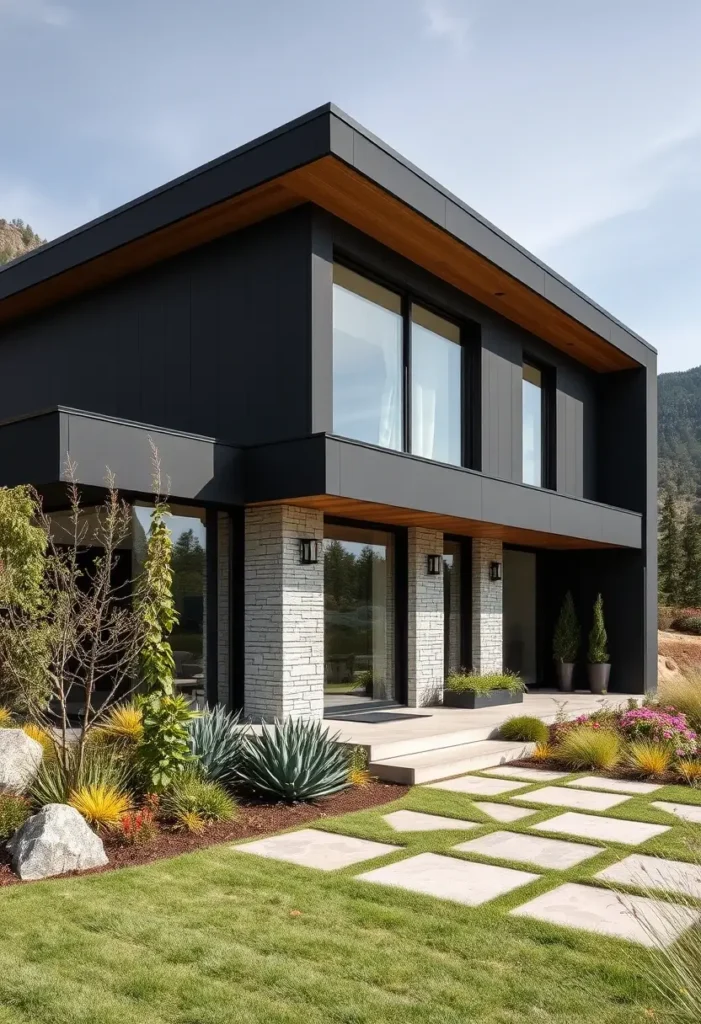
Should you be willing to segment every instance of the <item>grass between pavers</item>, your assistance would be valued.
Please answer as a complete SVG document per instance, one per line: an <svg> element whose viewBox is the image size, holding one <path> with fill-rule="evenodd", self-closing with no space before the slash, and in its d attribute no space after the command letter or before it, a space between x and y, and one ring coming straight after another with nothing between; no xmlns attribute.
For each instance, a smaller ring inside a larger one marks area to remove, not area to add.
<svg viewBox="0 0 701 1024"><path fill-rule="evenodd" d="M312 827L393 843L402 851L331 873L234 853L229 844L151 865L99 875L57 880L0 891L0 1024L133 1024L213 1024L219 1022L282 1024L418 1024L422 1022L513 1024L528 1019L553 1024L621 1024L647 1019L658 999L647 974L648 951L613 939L508 915L506 911L567 880L591 884L592 874L633 851L682 858L684 824L645 805L654 799L701 803L701 794L675 786L623 804L605 814L674 825L665 835L634 848L608 843L597 856L563 873L534 868L540 879L482 906L471 908L392 888L356 881L355 876L378 865L428 850L473 859L450 848L494 829L530 833L530 826L565 810L539 807L530 819L500 824L480 813L469 795L418 787L394 804L311 823ZM461 832L397 833L382 821L382 815L399 807L479 821L483 827ZM508 795L478 799L513 803ZM537 784L518 789L519 801ZM475 856L489 863L508 863Z"/></svg>

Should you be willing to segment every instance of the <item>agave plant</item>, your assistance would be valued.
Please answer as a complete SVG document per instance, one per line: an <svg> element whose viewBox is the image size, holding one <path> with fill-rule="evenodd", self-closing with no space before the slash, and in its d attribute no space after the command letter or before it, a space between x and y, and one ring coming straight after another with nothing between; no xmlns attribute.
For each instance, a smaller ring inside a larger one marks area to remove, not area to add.
<svg viewBox="0 0 701 1024"><path fill-rule="evenodd" d="M246 730L240 723L241 712L227 712L222 706L217 706L188 723L190 752L197 758L197 766L204 776L225 786L233 785L242 760L243 743Z"/></svg>
<svg viewBox="0 0 701 1024"><path fill-rule="evenodd" d="M263 724L261 734L246 735L243 741L243 755L241 765L237 772L237 780L244 787L259 795L292 803L316 800L347 788L350 784L348 754L338 742L338 734L330 737L319 720L312 722L302 719L289 719L282 723L276 720L272 728Z"/></svg>

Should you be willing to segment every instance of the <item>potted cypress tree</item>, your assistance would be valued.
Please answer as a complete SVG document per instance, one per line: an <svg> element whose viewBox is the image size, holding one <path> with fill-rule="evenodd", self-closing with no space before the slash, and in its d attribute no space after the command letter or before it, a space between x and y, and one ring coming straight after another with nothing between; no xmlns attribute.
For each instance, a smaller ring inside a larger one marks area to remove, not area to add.
<svg viewBox="0 0 701 1024"><path fill-rule="evenodd" d="M608 640L604 620L602 596L599 592L594 605L593 622L589 635L588 650L588 671L590 688L593 693L602 694L607 692L611 667L609 659Z"/></svg>
<svg viewBox="0 0 701 1024"><path fill-rule="evenodd" d="M559 690L568 692L573 690L573 675L576 661L581 641L581 631L572 595L568 590L563 602L556 625L553 637L553 653L555 661Z"/></svg>

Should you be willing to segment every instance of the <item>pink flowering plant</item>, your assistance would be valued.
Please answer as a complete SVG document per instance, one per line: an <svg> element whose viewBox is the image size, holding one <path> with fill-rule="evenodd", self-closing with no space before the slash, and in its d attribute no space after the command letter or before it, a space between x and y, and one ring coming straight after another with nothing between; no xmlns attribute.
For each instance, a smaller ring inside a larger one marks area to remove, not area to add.
<svg viewBox="0 0 701 1024"><path fill-rule="evenodd" d="M672 707L652 707L644 706L628 710L621 715L619 727L621 732L631 739L650 739L657 742L669 744L678 758L694 756L699 752L699 742L696 732L689 727L686 716Z"/></svg>

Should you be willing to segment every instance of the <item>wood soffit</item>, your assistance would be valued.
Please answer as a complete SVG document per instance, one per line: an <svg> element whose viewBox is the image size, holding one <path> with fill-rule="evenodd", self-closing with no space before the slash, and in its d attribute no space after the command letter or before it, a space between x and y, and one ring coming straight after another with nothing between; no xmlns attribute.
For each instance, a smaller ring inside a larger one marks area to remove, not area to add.
<svg viewBox="0 0 701 1024"><path fill-rule="evenodd" d="M284 500L284 504L319 510L330 516L409 527L421 527L461 536L495 539L506 543L545 549L568 550L613 548L615 545L573 537L566 536L443 515L325 494ZM276 501L255 503L251 507L281 504Z"/></svg>
<svg viewBox="0 0 701 1024"><path fill-rule="evenodd" d="M304 203L311 201L385 245L598 372L609 372L638 366L634 360L488 260L335 157L329 155L72 268L0 301L0 324L102 285Z"/></svg>

